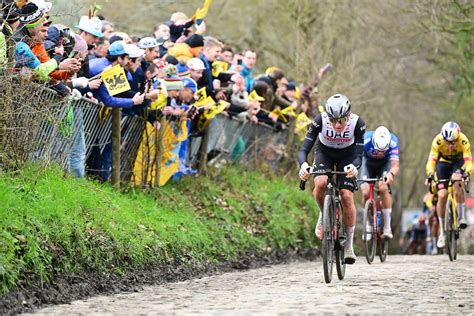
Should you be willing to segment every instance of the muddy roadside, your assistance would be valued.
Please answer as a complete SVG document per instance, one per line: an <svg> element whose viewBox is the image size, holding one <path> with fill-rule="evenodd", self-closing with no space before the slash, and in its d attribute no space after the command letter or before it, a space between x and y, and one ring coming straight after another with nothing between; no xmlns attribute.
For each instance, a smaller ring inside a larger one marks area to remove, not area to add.
<svg viewBox="0 0 474 316"><path fill-rule="evenodd" d="M289 249L285 251L273 251L269 253L250 253L235 261L224 262L219 264L199 265L190 265L176 260L173 264L163 265L150 265L142 268L129 271L121 275L113 274L98 274L94 272L77 275L57 275L48 283L42 283L37 281L25 280L14 290L7 294L0 297L0 314L14 314L31 311L45 305L69 303L74 300L83 299L98 295L111 294L122 292L137 292L144 286L148 285L175 282L233 271L257 268L267 265L281 264L297 260L315 261L321 253L316 249L304 250Z"/></svg>

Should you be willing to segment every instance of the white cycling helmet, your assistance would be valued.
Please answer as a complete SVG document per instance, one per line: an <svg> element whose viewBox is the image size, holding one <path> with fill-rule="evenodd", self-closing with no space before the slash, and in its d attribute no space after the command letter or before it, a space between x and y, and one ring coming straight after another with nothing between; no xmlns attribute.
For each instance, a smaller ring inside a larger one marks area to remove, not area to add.
<svg viewBox="0 0 474 316"><path fill-rule="evenodd" d="M372 138L372 142L375 149L379 151L386 151L389 149L391 141L391 135L389 131L386 127L382 126L379 126L374 132Z"/></svg>
<svg viewBox="0 0 474 316"><path fill-rule="evenodd" d="M338 119L343 118L349 115L351 108L351 104L348 98L345 96L341 94L337 94L332 96L327 100L325 107L326 111L326 112L330 118L334 119Z"/></svg>
<svg viewBox="0 0 474 316"><path fill-rule="evenodd" d="M447 122L443 125L441 130L441 134L446 141L450 142L454 141L458 139L460 134L460 128L458 124L452 121L448 121L450 122Z"/></svg>

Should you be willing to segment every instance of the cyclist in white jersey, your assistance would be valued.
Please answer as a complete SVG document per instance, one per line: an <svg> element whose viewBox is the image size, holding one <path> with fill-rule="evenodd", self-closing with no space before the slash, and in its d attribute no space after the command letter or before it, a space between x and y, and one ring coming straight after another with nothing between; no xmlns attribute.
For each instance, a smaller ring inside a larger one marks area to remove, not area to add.
<svg viewBox="0 0 474 316"><path fill-rule="evenodd" d="M356 209L353 194L355 187L354 182L358 173L357 169L361 166L366 125L362 118L351 112L351 105L349 100L345 95L337 94L328 99L325 107L326 112L317 115L310 125L298 155L300 166L299 178L305 182L310 176L308 171L310 166L307 162L307 156L316 142L313 166L315 171L331 169L336 165L336 170L346 172L346 176L338 176L337 181L340 189L341 201L344 211L344 222L347 239L343 249L346 264L353 264L356 259L353 249L353 239L356 222ZM321 211L322 210L327 187L327 176L317 174L314 179L315 186L313 194ZM321 212L314 232L322 240Z"/></svg>

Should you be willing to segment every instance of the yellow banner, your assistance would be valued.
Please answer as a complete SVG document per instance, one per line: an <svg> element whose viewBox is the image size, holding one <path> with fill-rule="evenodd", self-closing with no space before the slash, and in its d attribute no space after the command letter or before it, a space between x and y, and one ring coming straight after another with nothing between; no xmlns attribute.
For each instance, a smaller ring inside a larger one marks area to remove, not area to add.
<svg viewBox="0 0 474 316"><path fill-rule="evenodd" d="M102 80L106 86L110 95L114 96L123 92L127 91L131 89L125 72L123 68L118 64L117 65L103 71L101 75Z"/></svg>
<svg viewBox="0 0 474 316"><path fill-rule="evenodd" d="M311 124L311 119L309 119L305 113L302 113L298 115L296 121L296 130L299 132L304 130L304 128Z"/></svg>
<svg viewBox="0 0 474 316"><path fill-rule="evenodd" d="M162 90L157 100L152 101L151 106L150 104L150 109L154 110L158 110L163 108L167 103L167 97L163 90Z"/></svg>
<svg viewBox="0 0 474 316"><path fill-rule="evenodd" d="M228 70L228 64L227 62L219 61L214 61L212 64L212 76L214 77L218 77L220 73L229 71Z"/></svg>
<svg viewBox="0 0 474 316"><path fill-rule="evenodd" d="M194 19L204 19L207 15L209 8L212 3L212 0L205 0L205 1L202 8L198 8L195 13L194 17L196 18Z"/></svg>

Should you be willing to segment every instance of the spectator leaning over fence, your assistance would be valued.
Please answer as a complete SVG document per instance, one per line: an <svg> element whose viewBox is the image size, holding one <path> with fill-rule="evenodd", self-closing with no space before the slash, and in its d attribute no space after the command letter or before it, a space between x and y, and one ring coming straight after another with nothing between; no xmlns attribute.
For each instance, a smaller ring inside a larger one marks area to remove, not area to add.
<svg viewBox="0 0 474 316"><path fill-rule="evenodd" d="M158 44L154 38L150 37L145 37L139 41L138 46L139 48L144 50L144 55L138 60L139 66L132 74L133 79L133 83L132 90L139 91L143 92L145 88L145 80L146 82L145 73L149 66L155 59L159 57Z"/></svg>
<svg viewBox="0 0 474 316"><path fill-rule="evenodd" d="M247 50L244 54L242 61L243 68L240 73L244 78L247 92L251 92L251 91L253 87L254 79L253 81L254 73L254 68L256 63L257 57L257 53L251 50Z"/></svg>
<svg viewBox="0 0 474 316"><path fill-rule="evenodd" d="M0 34L0 69L5 68L13 68L14 64L15 48L16 44L12 37L16 30L20 24L19 8L16 6L15 2L12 2L4 5L3 10L0 14L2 14L2 18L0 18L0 22L2 26Z"/></svg>
<svg viewBox="0 0 474 316"><path fill-rule="evenodd" d="M124 41L116 41L110 46L107 57L98 59L94 59L90 61L90 71L89 76L90 78L98 76L105 70L111 66L120 65L126 70L130 69L131 63L129 54L132 54L131 47L126 45ZM108 91L106 85L101 85L98 90L93 91L94 97L104 104L107 107L118 107L128 109L140 105L144 102L145 95L137 92L132 98L126 98L111 96ZM111 155L111 146L109 142L105 147L102 153L98 151L98 148L96 147L88 162L89 167L94 170L93 175L98 176L101 181L106 181L110 178Z"/></svg>
<svg viewBox="0 0 474 316"><path fill-rule="evenodd" d="M16 68L21 68L25 67L33 70L33 72L37 77L43 81L49 81L49 74L56 69L76 71L80 65L76 59L70 58L61 61L63 57L63 52L59 48L53 58L43 63L35 56L30 46L33 45L33 39L40 31L44 26L45 23L49 23L46 18L45 14L33 3L27 3L19 12L21 26L14 35L13 38L16 44L15 55Z"/></svg>
<svg viewBox="0 0 474 316"><path fill-rule="evenodd" d="M206 87L207 95L213 97L215 101L225 99L225 93L220 88L221 83L225 83L231 81L233 74L223 72L219 73L217 77L213 77L212 72L212 64L220 54L223 44L216 39L211 37L206 37L204 44L204 48L202 52L199 57L204 64L205 67L202 78L198 82L198 88Z"/></svg>
<svg viewBox="0 0 474 316"><path fill-rule="evenodd" d="M263 108L269 111L271 111L278 107L283 109L293 104L285 100L276 94L277 90L279 86L283 85L284 80L284 74L282 70L276 67L272 67L266 71L268 74L258 76L255 80L255 84L258 82L268 85L267 92L264 99L266 99L264 103ZM295 108L297 103L294 103Z"/></svg>

